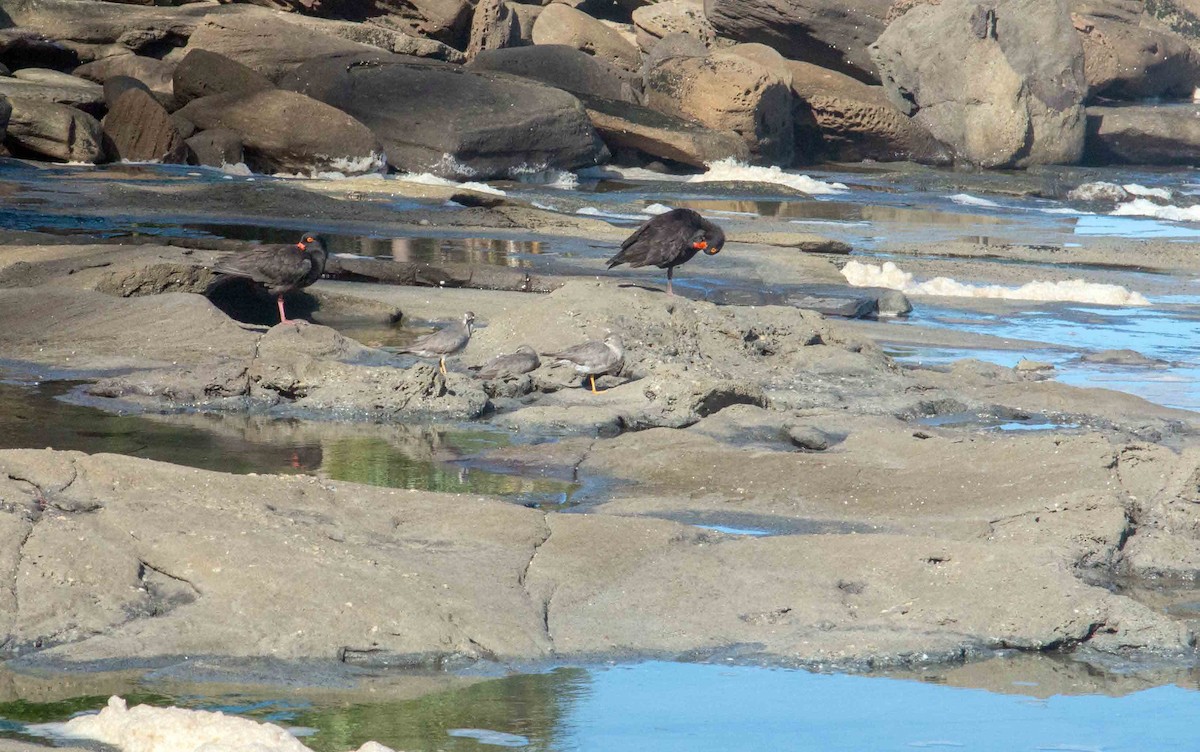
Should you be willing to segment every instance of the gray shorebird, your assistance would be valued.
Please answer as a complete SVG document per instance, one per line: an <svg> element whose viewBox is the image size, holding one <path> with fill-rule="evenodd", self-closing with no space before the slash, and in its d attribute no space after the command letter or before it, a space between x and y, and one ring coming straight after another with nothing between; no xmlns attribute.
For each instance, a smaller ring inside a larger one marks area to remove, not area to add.
<svg viewBox="0 0 1200 752"><path fill-rule="evenodd" d="M711 256L719 253L726 241L723 230L691 209L677 208L654 217L645 223L622 243L621 250L607 262L609 268L622 264L627 264L634 268L651 265L667 269L667 295L673 295L672 282L674 267L688 261L700 250Z"/></svg>
<svg viewBox="0 0 1200 752"><path fill-rule="evenodd" d="M435 357L439 358L439 368L444 376L447 372L445 366L445 357L460 351L467 346L473 331L474 313L467 310L462 320L419 338L411 345L398 351L429 358Z"/></svg>
<svg viewBox="0 0 1200 752"><path fill-rule="evenodd" d="M624 353L622 339L616 334L607 337L604 341L592 340L556 353L545 353L546 357L553 358L556 364L565 364L573 366L576 372L589 376L592 393L599 394L595 386L595 376L619 373L624 366Z"/></svg>
<svg viewBox="0 0 1200 752"><path fill-rule="evenodd" d="M212 267L220 276L214 280L209 289L220 285L230 277L246 278L263 285L270 294L276 296L280 317L280 323L288 323L283 302L284 294L309 286L321 278L327 259L327 251L321 238L317 235L309 233L302 236L300 241L293 245L270 245L220 257Z"/></svg>
<svg viewBox="0 0 1200 752"><path fill-rule="evenodd" d="M522 345L514 353L497 356L478 368L476 374L477 378L488 380L500 378L511 375L519 375L533 371L540 366L541 362L535 350L527 345Z"/></svg>

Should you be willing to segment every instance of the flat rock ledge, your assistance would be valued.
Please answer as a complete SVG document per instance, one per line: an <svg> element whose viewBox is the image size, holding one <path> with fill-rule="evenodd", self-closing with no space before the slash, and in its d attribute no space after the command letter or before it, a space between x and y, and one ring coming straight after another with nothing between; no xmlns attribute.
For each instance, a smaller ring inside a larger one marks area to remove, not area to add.
<svg viewBox="0 0 1200 752"><path fill-rule="evenodd" d="M0 612L7 650L27 666L123 661L160 663L173 656L267 657L285 660L325 660L377 666L451 665L457 662L576 659L651 655L695 659L728 655L802 665L877 666L957 659L996 649L1061 650L1086 643L1099 649L1189 650L1192 638L1179 622L1107 590L1086 584L1072 571L1079 547L1056 545L1069 536L1061 524L1041 528L1018 518L990 535L946 537L897 528L876 535L800 534L759 538L715 532L668 520L621 514L548 513L488 498L379 488L307 477L232 475L119 456L38 450L0 450L0 556L9 585L0 589ZM1111 508L1078 504L1056 519L1093 514L1103 523Z"/></svg>

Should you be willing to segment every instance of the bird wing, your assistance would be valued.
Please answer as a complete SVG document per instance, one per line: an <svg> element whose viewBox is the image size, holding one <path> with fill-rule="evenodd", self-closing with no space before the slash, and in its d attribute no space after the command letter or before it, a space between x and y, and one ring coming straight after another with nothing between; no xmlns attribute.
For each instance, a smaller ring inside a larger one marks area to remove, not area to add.
<svg viewBox="0 0 1200 752"><path fill-rule="evenodd" d="M399 351L412 353L427 352L445 354L453 352L460 348L465 339L465 331L456 325L452 325L418 338L413 344Z"/></svg>
<svg viewBox="0 0 1200 752"><path fill-rule="evenodd" d="M663 266L675 260L691 246L690 240L697 229L693 216L695 212L685 209L676 209L649 220L623 242L621 251L608 261L609 268L622 263L627 263L633 268L650 265Z"/></svg>
<svg viewBox="0 0 1200 752"><path fill-rule="evenodd" d="M595 341L590 341L556 353L546 353L547 357L579 364L601 364L606 360L612 357L612 352L603 342Z"/></svg>
<svg viewBox="0 0 1200 752"><path fill-rule="evenodd" d="M223 256L213 265L213 270L219 273L248 278L256 282L267 284L294 284L304 279L313 270L313 260L298 250L294 253L289 253L284 249L275 247L258 249Z"/></svg>

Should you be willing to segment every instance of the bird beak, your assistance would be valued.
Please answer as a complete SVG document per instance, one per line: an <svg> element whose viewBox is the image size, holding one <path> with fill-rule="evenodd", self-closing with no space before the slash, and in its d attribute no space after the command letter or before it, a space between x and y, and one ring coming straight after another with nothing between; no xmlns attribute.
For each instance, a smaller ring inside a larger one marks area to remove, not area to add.
<svg viewBox="0 0 1200 752"><path fill-rule="evenodd" d="M306 250L306 244L302 241L296 244L299 249L299 250L304 251Z"/></svg>
<svg viewBox="0 0 1200 752"><path fill-rule="evenodd" d="M692 247L697 250L707 250L709 244L705 241L702 240L694 242Z"/></svg>

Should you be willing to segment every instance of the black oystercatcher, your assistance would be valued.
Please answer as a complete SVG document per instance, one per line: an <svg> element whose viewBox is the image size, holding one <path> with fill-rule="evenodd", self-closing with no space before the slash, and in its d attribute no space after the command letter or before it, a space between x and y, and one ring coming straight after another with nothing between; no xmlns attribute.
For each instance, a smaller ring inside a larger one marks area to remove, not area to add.
<svg viewBox="0 0 1200 752"><path fill-rule="evenodd" d="M323 241L319 236L310 233L304 235L299 242L293 245L270 245L243 252L222 256L213 266L214 271L223 275L247 278L263 285L277 300L281 323L288 323L284 308L283 295L308 286L320 279L326 263L327 253ZM213 285L221 283L219 277Z"/></svg>
<svg viewBox="0 0 1200 752"><path fill-rule="evenodd" d="M618 374L624 366L624 353L622 339L617 335L609 335L603 342L594 340L572 347L557 353L545 353L547 357L555 359L555 364L565 364L573 366L577 372L589 376L592 393L599 394L595 386L595 377L599 375Z"/></svg>
<svg viewBox="0 0 1200 752"><path fill-rule="evenodd" d="M415 354L421 357L439 357L439 367L444 376L447 372L444 364L446 356L458 352L466 347L473 331L474 313L469 311L464 314L462 322L449 325L437 331L423 336L407 347L398 352Z"/></svg>
<svg viewBox="0 0 1200 752"><path fill-rule="evenodd" d="M489 380L528 373L538 368L541 363L536 351L528 345L522 345L514 353L497 356L477 369L476 377Z"/></svg>
<svg viewBox="0 0 1200 752"><path fill-rule="evenodd" d="M677 208L650 219L623 242L620 252L608 260L608 268L627 263L634 268L651 265L667 269L667 294L672 295L673 267L689 261L699 250L713 256L721 250L725 241L725 236L721 228L705 219L695 211L685 208Z"/></svg>

